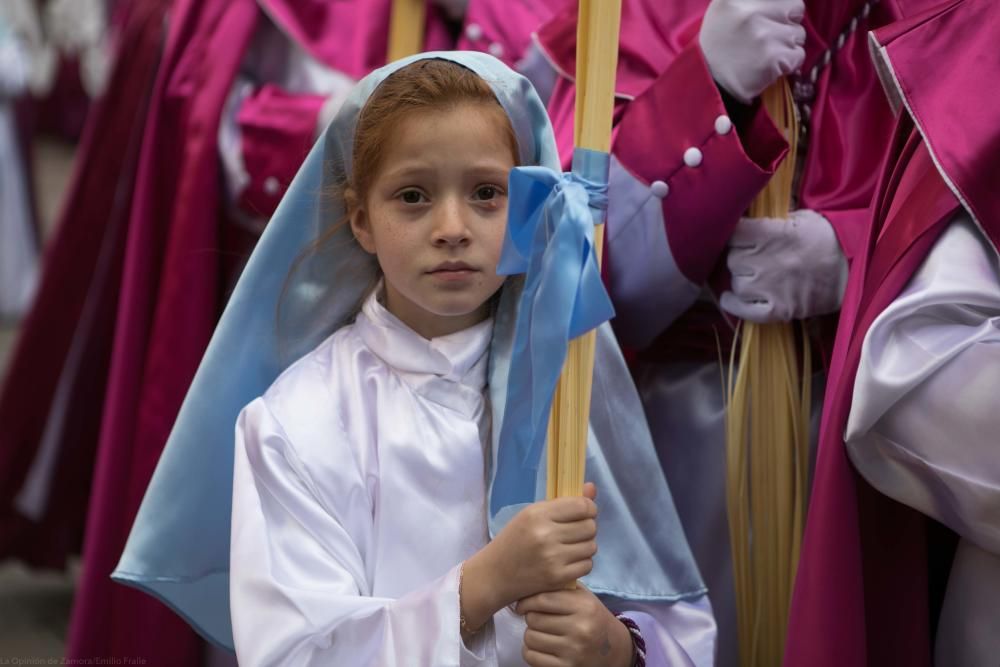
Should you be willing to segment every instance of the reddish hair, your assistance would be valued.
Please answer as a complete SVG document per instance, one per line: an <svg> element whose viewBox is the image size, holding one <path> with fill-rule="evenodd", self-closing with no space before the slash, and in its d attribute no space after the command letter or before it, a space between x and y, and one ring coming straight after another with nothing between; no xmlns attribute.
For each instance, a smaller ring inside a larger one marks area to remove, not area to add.
<svg viewBox="0 0 1000 667"><path fill-rule="evenodd" d="M386 140L390 133L407 115L416 111L442 110L465 104L482 105L484 109L495 115L508 140L514 164L519 164L517 140L509 118L490 87L481 77L465 67L447 60L429 59L415 62L391 74L373 92L359 114L354 136L350 173L341 193L348 213L363 200L382 163Z"/></svg>

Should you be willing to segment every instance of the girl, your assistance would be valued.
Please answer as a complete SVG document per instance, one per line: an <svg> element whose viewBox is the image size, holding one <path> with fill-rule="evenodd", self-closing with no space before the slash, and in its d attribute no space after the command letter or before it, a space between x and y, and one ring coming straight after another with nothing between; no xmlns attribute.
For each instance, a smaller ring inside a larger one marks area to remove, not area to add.
<svg viewBox="0 0 1000 667"><path fill-rule="evenodd" d="M532 503L507 513L506 525L487 514L498 442L491 426L502 416L511 342L518 280L506 286L495 272L505 234L508 172L518 163L555 165L554 143L543 108L527 81L484 54L427 54L380 69L359 84L296 179L241 278L156 473L116 577L153 591L185 614L208 635L228 639L210 595L218 555L164 558L163 545L198 539L170 517L215 510L207 501L177 512L176 484L184 482L188 499L205 467L183 463L187 446L206 441L206 422L283 365L258 361L269 344L266 306L283 291L278 326L290 355L305 354L238 415L232 495L230 582L233 642L241 663L249 665L631 665L649 653L652 664L710 664L715 627L646 431L635 426L639 402L604 326L592 421L597 441L621 439L632 448L617 455L593 442L587 475L602 485L602 536L597 538L595 488L588 485L585 497ZM310 237L301 208L315 203L319 172L332 195L318 217L320 236L301 254ZM167 500L172 479L175 505L166 518L154 508ZM299 255L287 284L274 271ZM585 583L602 592L603 603L586 586L566 587L589 573ZM216 545L219 539L204 529L198 534ZM156 522L155 537L141 527Z"/></svg>

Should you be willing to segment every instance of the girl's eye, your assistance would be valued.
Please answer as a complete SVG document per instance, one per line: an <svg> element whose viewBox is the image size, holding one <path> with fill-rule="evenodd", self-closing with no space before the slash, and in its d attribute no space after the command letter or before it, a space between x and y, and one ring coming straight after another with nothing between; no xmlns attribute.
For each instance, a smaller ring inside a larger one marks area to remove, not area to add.
<svg viewBox="0 0 1000 667"><path fill-rule="evenodd" d="M499 190L496 186L488 185L478 187L475 193L475 198L482 201L489 201L495 199L499 194Z"/></svg>
<svg viewBox="0 0 1000 667"><path fill-rule="evenodd" d="M399 195L400 199L406 204L418 204L422 202L424 198L420 192L416 190L406 190Z"/></svg>

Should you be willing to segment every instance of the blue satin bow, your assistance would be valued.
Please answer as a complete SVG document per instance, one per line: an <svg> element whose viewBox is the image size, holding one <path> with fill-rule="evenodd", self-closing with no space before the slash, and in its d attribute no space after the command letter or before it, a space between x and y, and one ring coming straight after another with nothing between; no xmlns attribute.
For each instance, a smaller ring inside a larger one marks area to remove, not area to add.
<svg viewBox="0 0 1000 667"><path fill-rule="evenodd" d="M594 225L603 221L607 205L609 154L577 148L573 158L573 171L561 174L544 167L516 167L510 174L509 185L508 229L497 273L508 275L526 273L524 289L520 300L508 382L507 404L500 430L500 440L490 508L492 516L505 506L534 501L538 467L546 435L553 394L565 360L569 341L613 317L614 311L601 279L600 270L593 246Z"/></svg>

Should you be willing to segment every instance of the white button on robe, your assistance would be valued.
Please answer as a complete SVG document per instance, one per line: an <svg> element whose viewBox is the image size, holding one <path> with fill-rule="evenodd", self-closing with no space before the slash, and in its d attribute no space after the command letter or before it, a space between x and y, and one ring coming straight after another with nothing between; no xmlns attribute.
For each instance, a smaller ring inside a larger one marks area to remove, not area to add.
<svg viewBox="0 0 1000 667"><path fill-rule="evenodd" d="M720 135L726 135L732 130L733 126L731 119L725 115L721 115L716 118L714 126L716 133Z"/></svg>
<svg viewBox="0 0 1000 667"><path fill-rule="evenodd" d="M263 183L263 188L265 193L272 196L278 194L280 188L280 184L277 178L273 176L270 176L265 179Z"/></svg>
<svg viewBox="0 0 1000 667"><path fill-rule="evenodd" d="M474 23L470 23L466 26L465 33L466 37L471 41L475 41L479 40L482 36L482 28L478 24Z"/></svg>
<svg viewBox="0 0 1000 667"><path fill-rule="evenodd" d="M696 147L692 147L687 149L683 155L683 162L689 167L697 167L702 163L703 157L702 151Z"/></svg>

